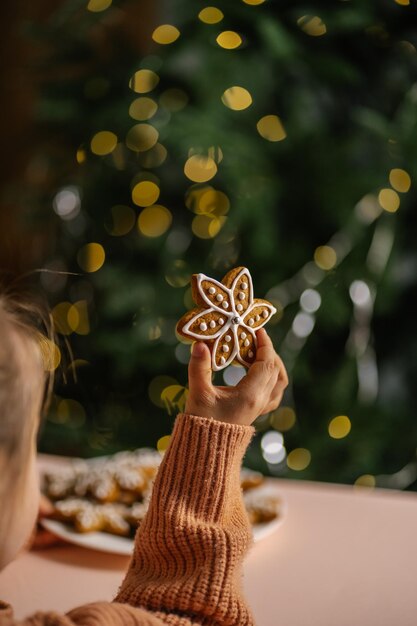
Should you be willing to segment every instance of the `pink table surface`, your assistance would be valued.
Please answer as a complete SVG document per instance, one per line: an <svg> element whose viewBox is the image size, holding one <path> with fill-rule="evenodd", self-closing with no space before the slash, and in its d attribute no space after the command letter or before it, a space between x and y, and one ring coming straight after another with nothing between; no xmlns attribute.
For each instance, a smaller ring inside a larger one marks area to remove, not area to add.
<svg viewBox="0 0 417 626"><path fill-rule="evenodd" d="M253 546L245 562L244 575L245 590L259 626L415 626L417 622L417 498L414 494L380 490L355 489L350 487L299 481L276 480L287 506L285 519L273 534ZM128 562L128 557L116 556L67 545L36 552L24 553L0 574L0 597L13 605L19 618L38 610L66 611L79 604L99 600L109 600L114 596Z"/></svg>

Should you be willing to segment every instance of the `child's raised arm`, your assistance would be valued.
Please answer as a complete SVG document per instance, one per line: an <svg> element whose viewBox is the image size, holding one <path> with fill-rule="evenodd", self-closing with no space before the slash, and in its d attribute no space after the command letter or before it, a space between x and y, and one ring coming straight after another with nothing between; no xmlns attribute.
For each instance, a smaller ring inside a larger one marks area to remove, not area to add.
<svg viewBox="0 0 417 626"><path fill-rule="evenodd" d="M137 533L134 552L127 575L115 599L116 603L124 603L149 610L163 622L171 624L235 624L241 626L255 623L241 591L241 569L243 558L252 540L250 524L244 507L240 483L240 469L243 456L254 432L251 425L257 416L277 407L288 382L286 371L265 330L259 330L257 358L247 374L236 387L216 387L212 386L209 349L203 344L195 344L189 367L190 392L185 413L177 416L170 444L157 475L148 512Z"/></svg>

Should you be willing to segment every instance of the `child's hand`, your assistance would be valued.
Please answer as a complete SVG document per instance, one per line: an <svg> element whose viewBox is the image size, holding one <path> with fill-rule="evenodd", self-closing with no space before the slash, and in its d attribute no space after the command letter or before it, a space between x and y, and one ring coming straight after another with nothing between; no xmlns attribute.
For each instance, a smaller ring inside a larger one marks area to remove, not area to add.
<svg viewBox="0 0 417 626"><path fill-rule="evenodd" d="M275 409L279 406L284 391L288 384L288 377L284 364L273 348L272 342L264 329L260 329L257 333L258 344L256 360L250 367L246 376L235 387L213 386L212 381L211 356L208 347L200 341L194 345L189 365L189 393L185 409L186 413L204 417L211 417L218 420L234 424L249 425L259 416Z"/></svg>

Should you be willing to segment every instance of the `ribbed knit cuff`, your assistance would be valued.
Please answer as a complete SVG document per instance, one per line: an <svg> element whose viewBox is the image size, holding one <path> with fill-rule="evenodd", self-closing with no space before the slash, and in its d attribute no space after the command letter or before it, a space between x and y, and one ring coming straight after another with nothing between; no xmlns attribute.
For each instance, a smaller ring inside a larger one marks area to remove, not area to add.
<svg viewBox="0 0 417 626"><path fill-rule="evenodd" d="M186 511L208 521L218 521L230 495L230 490L236 489L243 457L255 430L252 426L248 426L226 423L210 418L182 413L178 415L174 425L170 444L166 452L158 477L159 481L160 500L173 509L169 512L180 518Z"/></svg>

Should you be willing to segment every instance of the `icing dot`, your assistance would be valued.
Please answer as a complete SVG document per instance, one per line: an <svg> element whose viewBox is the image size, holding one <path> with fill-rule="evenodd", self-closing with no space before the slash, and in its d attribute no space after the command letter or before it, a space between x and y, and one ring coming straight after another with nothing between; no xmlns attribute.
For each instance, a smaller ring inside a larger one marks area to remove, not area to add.
<svg viewBox="0 0 417 626"><path fill-rule="evenodd" d="M211 320L209 323L210 328L215 328L216 324L214 320Z"/></svg>
<svg viewBox="0 0 417 626"><path fill-rule="evenodd" d="M242 311L243 309L243 308L242 304L238 303L236 306L236 308L238 311Z"/></svg>
<svg viewBox="0 0 417 626"><path fill-rule="evenodd" d="M244 344L245 347L247 347L251 344L250 343L249 339L245 339Z"/></svg>
<svg viewBox="0 0 417 626"><path fill-rule="evenodd" d="M246 337L247 336L245 332L242 332L240 336L243 341Z"/></svg>
<svg viewBox="0 0 417 626"><path fill-rule="evenodd" d="M232 341L231 340L231 336L230 335L226 335L225 337L225 341L228 342Z"/></svg>
<svg viewBox="0 0 417 626"><path fill-rule="evenodd" d="M223 300L223 295L219 293L219 294L216 295L216 300L220 302Z"/></svg>
<svg viewBox="0 0 417 626"><path fill-rule="evenodd" d="M269 317L268 316L268 312L269 311L265 310L262 312L262 317L265 318Z"/></svg>
<svg viewBox="0 0 417 626"><path fill-rule="evenodd" d="M254 356L254 353L251 351L248 352L248 357L251 358Z"/></svg>
<svg viewBox="0 0 417 626"><path fill-rule="evenodd" d="M254 322L253 318L250 318L248 321L249 326L253 326Z"/></svg>
<svg viewBox="0 0 417 626"><path fill-rule="evenodd" d="M227 353L228 351L229 353L229 346L225 345L223 345L222 348L223 352Z"/></svg>
<svg viewBox="0 0 417 626"><path fill-rule="evenodd" d="M223 308L227 309L229 305L227 301L223 301L222 305L223 307Z"/></svg>
<svg viewBox="0 0 417 626"><path fill-rule="evenodd" d="M219 319L218 321L221 326L224 324L224 320L223 318L219 318Z"/></svg>
<svg viewBox="0 0 417 626"><path fill-rule="evenodd" d="M200 323L199 327L201 331L206 331L207 329L207 324L205 322L201 322L203 323Z"/></svg>
<svg viewBox="0 0 417 626"><path fill-rule="evenodd" d="M238 297L241 301L242 300L245 298L245 294L243 292L239 292Z"/></svg>
<svg viewBox="0 0 417 626"><path fill-rule="evenodd" d="M225 364L226 360L224 356L221 356L220 360L220 364L223 365Z"/></svg>
<svg viewBox="0 0 417 626"><path fill-rule="evenodd" d="M258 322L260 319L260 317L258 313L255 317L255 321Z"/></svg>
<svg viewBox="0 0 417 626"><path fill-rule="evenodd" d="M240 288L244 290L247 289L248 285L246 282L242 282L240 286Z"/></svg>
<svg viewBox="0 0 417 626"><path fill-rule="evenodd" d="M214 295L216 293L216 289L214 287L210 287L208 291L209 291L209 294Z"/></svg>

